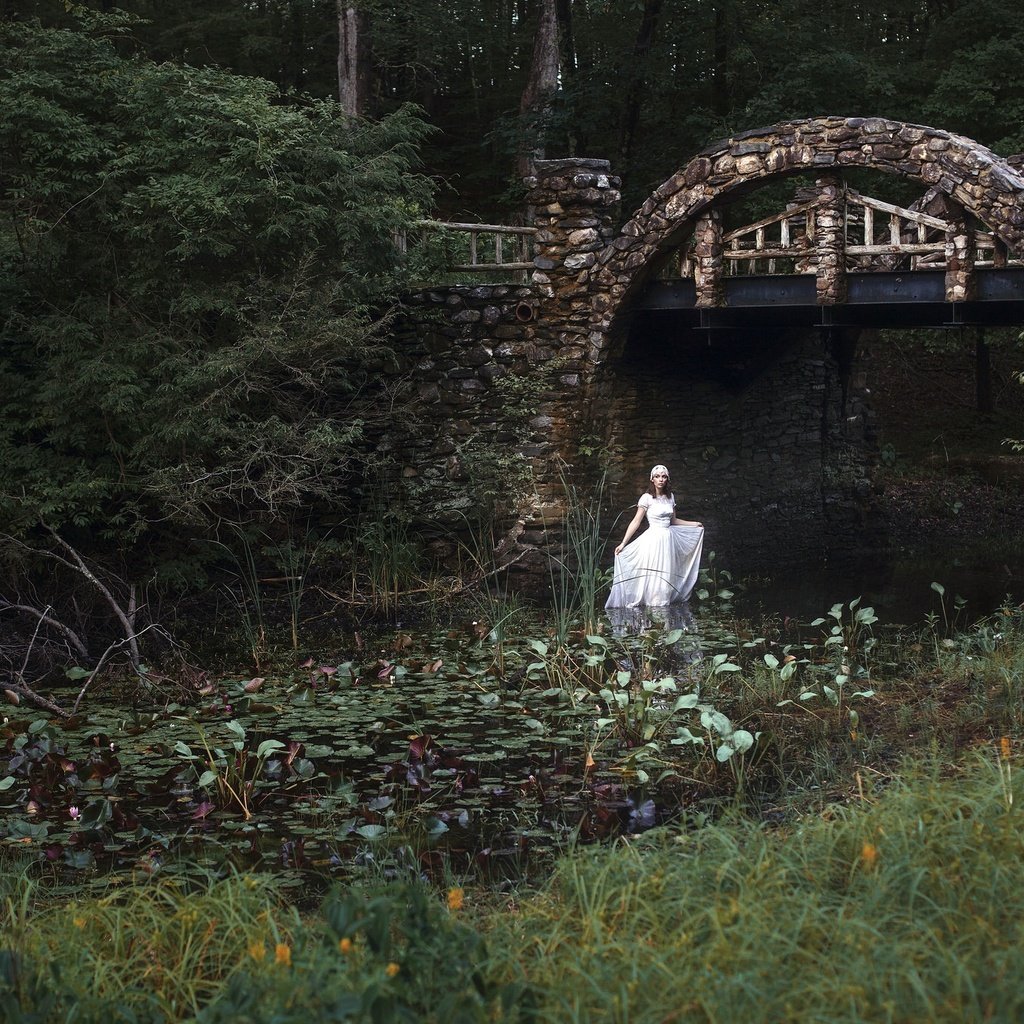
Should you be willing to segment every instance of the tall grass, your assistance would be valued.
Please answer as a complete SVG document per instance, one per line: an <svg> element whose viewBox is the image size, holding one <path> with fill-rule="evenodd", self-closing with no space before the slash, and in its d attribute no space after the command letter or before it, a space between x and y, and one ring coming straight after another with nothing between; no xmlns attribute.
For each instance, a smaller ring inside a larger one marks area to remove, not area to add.
<svg viewBox="0 0 1024 1024"><path fill-rule="evenodd" d="M353 603L367 602L375 611L389 615L395 615L402 596L411 588L424 584L420 572L421 548L409 529L409 515L392 500L383 486L372 490L369 511L358 522L353 532L353 551L351 579L351 599Z"/></svg>
<svg viewBox="0 0 1024 1024"><path fill-rule="evenodd" d="M215 996L232 973L267 949L272 959L277 945L292 945L300 921L296 912L284 906L270 877L236 877L202 883L171 876L100 896L68 901L40 909L45 894L26 880L23 899L4 904L0 946L6 955L6 970L0 970L0 1002L5 1020L180 1020L192 1017Z"/></svg>
<svg viewBox="0 0 1024 1024"><path fill-rule="evenodd" d="M551 558L551 594L556 643L560 647L564 646L573 628L581 628L588 633L595 633L600 609L599 598L607 582L607 574L602 568L604 541L601 525L601 511L604 498L605 478L603 474L593 486L585 489L576 486L563 466L560 476L566 511L563 524L564 538L561 557Z"/></svg>
<svg viewBox="0 0 1024 1024"><path fill-rule="evenodd" d="M479 934L453 914L458 901L450 896L448 907L423 885L395 885L381 892L333 890L316 913L304 917L282 905L269 881L237 877L187 885L178 880L143 882L101 897L86 897L32 914L8 900L0 940L0 1020L27 1024L191 1021L201 1024L305 1024L322 1021L462 1021L513 1020L525 987L517 983L493 985L486 974L486 948Z"/></svg>
<svg viewBox="0 0 1024 1024"><path fill-rule="evenodd" d="M1019 868L1024 850L1019 783L1012 779L1008 761L975 763L963 778L944 779L938 765L924 767L880 797L855 808L838 806L792 830L768 832L754 822L739 820L654 838L649 845L590 850L562 860L545 893L522 902L515 916L498 918L490 943L500 959L493 967L503 976L529 979L541 996L540 1019L571 1022L750 1021L1016 1021L1024 1017L1024 901Z"/></svg>

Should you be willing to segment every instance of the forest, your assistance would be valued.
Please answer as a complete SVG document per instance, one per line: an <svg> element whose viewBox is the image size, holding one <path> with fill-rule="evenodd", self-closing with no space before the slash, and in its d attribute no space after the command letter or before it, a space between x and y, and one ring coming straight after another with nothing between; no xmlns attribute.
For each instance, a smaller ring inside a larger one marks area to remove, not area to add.
<svg viewBox="0 0 1024 1024"><path fill-rule="evenodd" d="M1018 1020L1021 1014L1020 761L1024 732L1024 594L969 605L941 575L924 582L917 619L896 621L856 592L830 593L812 616L751 600L759 585L721 552L706 552L691 619L621 636L602 614L618 527L601 518L600 480L568 482L564 549L532 594L510 587L494 552L531 477L526 444L482 454L468 479L465 524L438 555L439 509L413 496L397 452L380 442L407 396L384 386L409 292L444 273L440 250L407 255L394 240L424 220L522 225L526 177L538 158L603 158L622 179L623 218L710 141L787 119L831 114L886 117L960 133L1006 158L1024 153L1024 24L1010 0L776 0L364 0L0 1L0 1021L315 1021ZM888 423L871 455L875 490L888 496L894 546L908 557L958 548L1012 582L1024 562L1022 325L992 331L962 352L963 335L916 334L872 344L877 402ZM530 408L529 381L508 399Z"/></svg>

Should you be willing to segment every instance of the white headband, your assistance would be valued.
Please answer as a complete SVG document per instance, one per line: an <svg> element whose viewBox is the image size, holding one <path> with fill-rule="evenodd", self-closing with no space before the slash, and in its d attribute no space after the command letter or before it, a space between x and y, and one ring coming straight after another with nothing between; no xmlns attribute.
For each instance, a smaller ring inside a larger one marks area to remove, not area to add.
<svg viewBox="0 0 1024 1024"><path fill-rule="evenodd" d="M653 467L651 471L650 477L651 481L657 473L662 472L666 474L666 477L670 475L666 466L660 464Z"/></svg>

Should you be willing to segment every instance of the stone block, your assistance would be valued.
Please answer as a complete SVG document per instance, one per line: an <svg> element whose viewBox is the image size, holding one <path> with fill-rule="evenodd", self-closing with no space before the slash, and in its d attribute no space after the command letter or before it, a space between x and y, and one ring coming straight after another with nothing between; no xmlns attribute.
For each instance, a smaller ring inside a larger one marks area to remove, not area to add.
<svg viewBox="0 0 1024 1024"><path fill-rule="evenodd" d="M592 228L584 228L579 230L571 231L568 236L567 241L568 246L574 249L579 249L584 246L589 246L599 241L599 236L597 231Z"/></svg>
<svg viewBox="0 0 1024 1024"><path fill-rule="evenodd" d="M752 154L741 156L736 159L736 172L741 175L748 176L760 174L763 170L763 162L760 156Z"/></svg>
<svg viewBox="0 0 1024 1024"><path fill-rule="evenodd" d="M564 264L566 270L572 272L592 266L596 263L597 258L593 251L589 253L584 253L574 254L566 257Z"/></svg>

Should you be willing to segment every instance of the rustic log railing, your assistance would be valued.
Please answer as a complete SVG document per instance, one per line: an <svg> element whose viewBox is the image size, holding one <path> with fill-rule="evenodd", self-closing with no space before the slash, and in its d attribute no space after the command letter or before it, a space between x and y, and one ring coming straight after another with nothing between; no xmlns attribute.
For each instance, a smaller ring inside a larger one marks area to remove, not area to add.
<svg viewBox="0 0 1024 1024"><path fill-rule="evenodd" d="M941 269L946 266L948 237L955 226L950 220L869 197L847 187L844 194L845 262L850 271ZM750 274L815 273L820 242L817 218L825 201L820 197L793 204L780 212L721 234L721 257L726 276ZM1024 266L1024 260L1013 257L990 231L968 229L973 242L974 267ZM680 250L675 268L679 278L695 277L694 247L688 246ZM695 234L693 246L700 244Z"/></svg>
<svg viewBox="0 0 1024 1024"><path fill-rule="evenodd" d="M534 269L534 238L537 228L492 224L445 222L433 220L421 220L416 222L414 233L402 232L396 235L396 244L401 252L407 253L411 245L424 242L432 237L451 238L460 248L446 267L449 273L512 273L520 280L525 279L526 272Z"/></svg>

